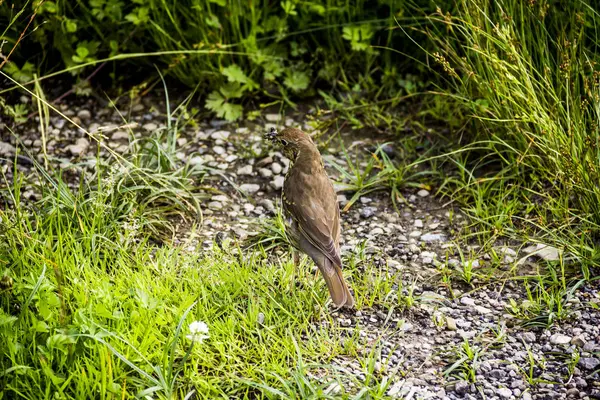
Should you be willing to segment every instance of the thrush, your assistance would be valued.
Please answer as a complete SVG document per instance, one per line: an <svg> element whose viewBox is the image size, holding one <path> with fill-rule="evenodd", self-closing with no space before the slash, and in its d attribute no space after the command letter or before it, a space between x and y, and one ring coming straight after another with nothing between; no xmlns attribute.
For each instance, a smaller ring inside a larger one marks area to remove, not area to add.
<svg viewBox="0 0 600 400"><path fill-rule="evenodd" d="M290 165L284 181L282 197L283 210L286 216L286 231L294 248L306 254L314 261L324 278L333 302L338 307L353 307L354 299L343 277L339 243L341 231L339 206L334 188L325 170L321 155L309 135L298 129L286 128L279 132L273 128L266 134L267 138L280 145L286 157L290 159Z"/></svg>

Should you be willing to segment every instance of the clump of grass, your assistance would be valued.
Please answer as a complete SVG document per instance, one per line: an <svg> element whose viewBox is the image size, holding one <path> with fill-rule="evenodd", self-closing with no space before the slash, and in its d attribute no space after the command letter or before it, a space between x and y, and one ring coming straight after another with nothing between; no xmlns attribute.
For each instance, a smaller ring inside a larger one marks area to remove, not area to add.
<svg viewBox="0 0 600 400"><path fill-rule="evenodd" d="M429 54L439 67L449 108L454 106L466 110L471 117L468 124L471 143L450 154L459 173L446 182L445 193L467 205L467 210L480 226L487 227L486 233L497 237L518 233L521 237L537 235L561 248L568 247L579 261L587 265L598 260L598 251L590 251L600 234L600 157L598 120L600 116L600 71L598 67L600 13L585 0L571 2L568 7L553 7L544 2L524 2L513 0L504 0L492 3L480 0L460 0L452 13L440 9L432 18L428 33L439 49Z"/></svg>

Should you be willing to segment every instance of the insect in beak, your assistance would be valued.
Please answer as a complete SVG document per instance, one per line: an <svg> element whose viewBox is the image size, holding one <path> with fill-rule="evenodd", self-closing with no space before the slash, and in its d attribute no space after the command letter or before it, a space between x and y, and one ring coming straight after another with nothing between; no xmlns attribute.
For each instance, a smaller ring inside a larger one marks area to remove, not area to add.
<svg viewBox="0 0 600 400"><path fill-rule="evenodd" d="M276 135L277 135L277 131L276 128L270 128L269 132L268 132L264 135L265 139L273 141L275 141Z"/></svg>

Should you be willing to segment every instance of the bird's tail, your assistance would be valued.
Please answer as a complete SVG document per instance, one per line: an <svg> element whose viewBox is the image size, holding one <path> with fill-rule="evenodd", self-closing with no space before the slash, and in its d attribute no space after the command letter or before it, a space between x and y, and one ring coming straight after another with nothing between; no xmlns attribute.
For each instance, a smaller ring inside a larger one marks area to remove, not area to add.
<svg viewBox="0 0 600 400"><path fill-rule="evenodd" d="M354 299L349 290L348 286L343 277L341 267L336 265L326 257L324 257L323 264L317 263L318 266L326 282L329 292L334 304L338 307L345 307L350 308L354 306Z"/></svg>

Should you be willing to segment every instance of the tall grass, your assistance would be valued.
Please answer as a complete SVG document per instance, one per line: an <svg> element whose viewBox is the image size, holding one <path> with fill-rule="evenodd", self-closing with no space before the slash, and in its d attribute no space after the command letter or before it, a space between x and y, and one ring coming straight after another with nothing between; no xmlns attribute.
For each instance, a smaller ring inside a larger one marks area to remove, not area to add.
<svg viewBox="0 0 600 400"><path fill-rule="evenodd" d="M452 156L462 174L453 180L454 197L464 197L475 215L494 230L493 221L510 215L502 226L520 229L526 226L555 240L560 230L564 245L581 239L580 255L598 257L591 244L600 232L600 133L598 123L600 116L600 64L599 41L600 15L589 1L560 2L504 0L493 2L478 0L461 0L453 13L439 9L431 18L428 33L439 49L429 55L437 62L448 103L465 110L471 119L466 137L471 141Z"/></svg>

